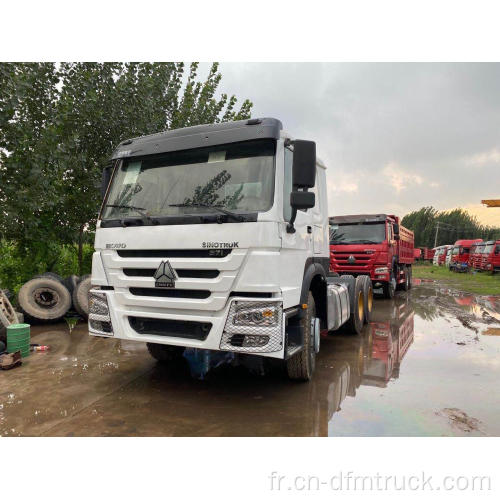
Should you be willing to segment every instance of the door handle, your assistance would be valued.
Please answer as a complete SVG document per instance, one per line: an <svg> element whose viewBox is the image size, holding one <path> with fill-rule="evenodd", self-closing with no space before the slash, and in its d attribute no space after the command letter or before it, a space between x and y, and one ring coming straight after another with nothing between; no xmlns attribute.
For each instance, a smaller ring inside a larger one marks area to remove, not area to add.
<svg viewBox="0 0 500 500"><path fill-rule="evenodd" d="M307 226L307 233L310 234L312 233L312 228L311 226Z"/></svg>

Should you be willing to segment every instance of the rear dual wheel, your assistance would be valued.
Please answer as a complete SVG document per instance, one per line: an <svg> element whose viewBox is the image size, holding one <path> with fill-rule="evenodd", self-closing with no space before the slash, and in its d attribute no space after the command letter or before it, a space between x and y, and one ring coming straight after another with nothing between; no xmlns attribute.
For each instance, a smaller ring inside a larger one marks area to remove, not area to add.
<svg viewBox="0 0 500 500"><path fill-rule="evenodd" d="M354 292L351 296L351 312L350 317L346 324L346 326L351 333L360 334L362 330L365 320L365 307L367 307L367 300L365 297L365 289L366 283L365 276L358 276L354 283Z"/></svg>

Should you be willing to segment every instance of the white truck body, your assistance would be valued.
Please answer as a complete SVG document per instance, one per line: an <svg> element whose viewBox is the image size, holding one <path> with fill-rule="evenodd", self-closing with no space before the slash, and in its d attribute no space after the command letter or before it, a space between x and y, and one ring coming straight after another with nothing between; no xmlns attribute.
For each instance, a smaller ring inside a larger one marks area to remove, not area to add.
<svg viewBox="0 0 500 500"><path fill-rule="evenodd" d="M258 139L261 134L274 136L275 146L272 201L269 209L252 214L253 220L236 221L222 214L220 222L172 223L168 216L154 220L152 210L147 215L129 212L126 219L121 216L104 217L114 189L112 178L97 225L92 268L92 283L89 334L151 343L214 350L224 350L283 359L287 358L287 318L301 314L307 287L315 286L316 308L322 329L337 328L350 317L348 281L326 285L329 263L328 210L325 167L320 161L316 161L315 205L307 210L297 210L293 230L289 231L292 165L289 156L291 139L281 128L281 122L271 119L261 119L258 123L232 122L237 134L250 132ZM263 314L275 315L273 326L239 325L234 318L235 310L254 307L272 307ZM196 147L196 135L209 137L209 132L220 127L226 135L233 132L225 125L189 127L179 139L179 130L151 137L172 137L174 141L191 140ZM121 144L114 156L114 178L134 153L134 140L130 146ZM174 279L167 288L158 288L158 271L169 273L173 269ZM235 345L234 336L249 335L249 346ZM214 210L198 208L195 215L202 211L201 217L215 217ZM269 337L261 346L251 344L260 334ZM139 142L137 159L148 157L141 154L146 148ZM176 332L176 324L196 326ZM245 217L245 211L233 210ZM166 331L158 331L166 324ZM224 145L225 136L220 139Z"/></svg>

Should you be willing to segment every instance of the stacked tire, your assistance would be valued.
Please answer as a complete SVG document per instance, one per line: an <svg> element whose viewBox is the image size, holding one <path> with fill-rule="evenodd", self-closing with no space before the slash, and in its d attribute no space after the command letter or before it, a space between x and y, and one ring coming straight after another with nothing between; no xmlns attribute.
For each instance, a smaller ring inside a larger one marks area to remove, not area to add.
<svg viewBox="0 0 500 500"><path fill-rule="evenodd" d="M75 275L63 279L55 273L48 272L37 276L25 283L21 288L18 295L18 304L27 322L35 323L55 322L61 320L70 310L73 306L78 313L86 319L88 315L88 300L87 295L90 288L90 275L79 278Z"/></svg>

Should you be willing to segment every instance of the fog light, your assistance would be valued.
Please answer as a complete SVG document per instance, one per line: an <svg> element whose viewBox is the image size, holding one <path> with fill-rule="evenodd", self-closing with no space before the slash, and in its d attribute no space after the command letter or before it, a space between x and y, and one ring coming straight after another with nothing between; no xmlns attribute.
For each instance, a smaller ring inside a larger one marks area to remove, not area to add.
<svg viewBox="0 0 500 500"><path fill-rule="evenodd" d="M266 345L269 341L269 336L265 335L245 335L245 337L243 341L243 347L260 347Z"/></svg>

